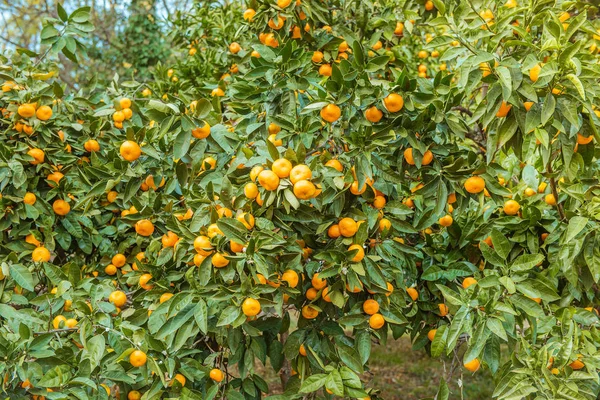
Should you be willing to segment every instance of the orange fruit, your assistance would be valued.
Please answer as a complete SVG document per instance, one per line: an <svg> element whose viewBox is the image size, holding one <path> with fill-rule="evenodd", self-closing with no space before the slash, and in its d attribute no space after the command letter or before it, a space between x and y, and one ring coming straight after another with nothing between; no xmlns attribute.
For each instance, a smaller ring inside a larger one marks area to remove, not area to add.
<svg viewBox="0 0 600 400"><path fill-rule="evenodd" d="M151 274L146 274L148 273L141 275L139 279L139 283L140 287L146 290L149 290L153 288L153 285L149 285L148 282L153 278Z"/></svg>
<svg viewBox="0 0 600 400"><path fill-rule="evenodd" d="M292 163L288 160L284 158L280 158L280 159L275 160L272 165L272 171L280 178L288 178L292 169Z"/></svg>
<svg viewBox="0 0 600 400"><path fill-rule="evenodd" d="M389 112L394 113L399 111L403 108L404 102L403 97L400 95L394 93L390 93L386 98L384 98L383 102L385 107Z"/></svg>
<svg viewBox="0 0 600 400"><path fill-rule="evenodd" d="M398 21L397 20L396 26L394 32L395 35L402 35L403 33L404 28L404 24L402 22Z"/></svg>
<svg viewBox="0 0 600 400"><path fill-rule="evenodd" d="M51 255L49 251L49 250L42 246L41 247L37 247L32 253L32 260L35 262L46 262L50 261Z"/></svg>
<svg viewBox="0 0 600 400"><path fill-rule="evenodd" d="M282 275L280 279L282 281L283 281L287 282L289 287L294 288L298 285L299 279L298 273L294 270L288 269Z"/></svg>
<svg viewBox="0 0 600 400"><path fill-rule="evenodd" d="M363 310L366 314L371 315L373 315L379 311L380 307L377 301L372 299L367 299L363 304Z"/></svg>
<svg viewBox="0 0 600 400"><path fill-rule="evenodd" d="M233 216L233 212L228 208L224 207L223 208L219 208L217 211L219 218L228 217L226 218L230 218Z"/></svg>
<svg viewBox="0 0 600 400"><path fill-rule="evenodd" d="M338 224L332 224L328 229L327 233L330 238L334 239L338 238L341 234L340 229Z"/></svg>
<svg viewBox="0 0 600 400"><path fill-rule="evenodd" d="M135 142L127 140L120 146L120 153L123 158L127 161L132 162L138 159L141 155L141 149L139 145Z"/></svg>
<svg viewBox="0 0 600 400"><path fill-rule="evenodd" d="M307 290L305 295L307 299L311 301L317 298L318 290L312 287Z"/></svg>
<svg viewBox="0 0 600 400"><path fill-rule="evenodd" d="M425 10L430 11L434 9L434 4L431 0L427 0L424 6L425 6Z"/></svg>
<svg viewBox="0 0 600 400"><path fill-rule="evenodd" d="M115 306L120 308L124 306L127 302L127 297L125 293L121 291L114 291L110 293L108 300L115 305Z"/></svg>
<svg viewBox="0 0 600 400"><path fill-rule="evenodd" d="M406 289L407 294L410 296L413 301L415 301L418 299L419 295L418 291L415 288L411 287Z"/></svg>
<svg viewBox="0 0 600 400"><path fill-rule="evenodd" d="M256 13L257 12L253 9L249 8L250 9L245 10L243 14L244 21L245 20L251 22Z"/></svg>
<svg viewBox="0 0 600 400"><path fill-rule="evenodd" d="M39 164L44 162L45 156L45 154L43 150L35 148L32 148L26 153L30 156L34 158L34 161L31 161L30 164L35 165Z"/></svg>
<svg viewBox="0 0 600 400"><path fill-rule="evenodd" d="M310 305L306 305L302 307L302 311L301 313L304 318L309 320L317 317L319 313L319 311Z"/></svg>
<svg viewBox="0 0 600 400"><path fill-rule="evenodd" d="M258 175L258 179L259 183L264 189L268 191L272 191L276 190L279 186L280 180L279 176L274 172L270 170L262 170Z"/></svg>
<svg viewBox="0 0 600 400"><path fill-rule="evenodd" d="M282 16L278 15L277 18L277 23L275 23L275 21L272 17L268 22L268 26L273 29L276 30L278 30L282 28L285 22L286 18Z"/></svg>
<svg viewBox="0 0 600 400"><path fill-rule="evenodd" d="M87 152L95 152L100 150L100 146L98 142L99 141L93 140L95 139L90 139L84 143L84 147Z"/></svg>
<svg viewBox="0 0 600 400"><path fill-rule="evenodd" d="M579 370L584 368L585 366L585 364L579 359L583 357L581 354L579 354L577 355L578 359L577 359L568 365L574 370Z"/></svg>
<svg viewBox="0 0 600 400"><path fill-rule="evenodd" d="M117 272L117 267L112 264L110 264L105 267L105 272L106 274L111 276L116 274Z"/></svg>
<svg viewBox="0 0 600 400"><path fill-rule="evenodd" d="M242 310L244 314L248 317L253 317L259 314L261 310L261 307L259 302L255 299L248 297L250 298L246 298L242 304Z"/></svg>
<svg viewBox="0 0 600 400"><path fill-rule="evenodd" d="M211 127L209 124L205 122L203 126L201 127L194 128L192 131L192 135L194 138L203 139L207 138L210 134Z"/></svg>
<svg viewBox="0 0 600 400"><path fill-rule="evenodd" d="M529 71L529 76L532 81L535 82L538 80L541 69L542 68L540 64L536 64L536 65L532 67Z"/></svg>
<svg viewBox="0 0 600 400"><path fill-rule="evenodd" d="M212 256L211 261L213 266L217 268L222 268L228 265L229 264L229 260L225 258L223 254L220 253L216 253Z"/></svg>
<svg viewBox="0 0 600 400"><path fill-rule="evenodd" d="M577 136L577 143L583 145L589 144L589 143L593 141L594 137L593 135L586 137L578 133Z"/></svg>
<svg viewBox="0 0 600 400"><path fill-rule="evenodd" d="M125 119L125 114L121 111L117 111L113 113L112 117L115 124L122 123Z"/></svg>
<svg viewBox="0 0 600 400"><path fill-rule="evenodd" d="M291 170L289 174L290 181L294 184L302 180L308 180L312 178L312 172L308 166L303 164L295 165Z"/></svg>
<svg viewBox="0 0 600 400"><path fill-rule="evenodd" d="M510 110L511 110L512 106L504 101L502 101L501 105L497 113L496 112L496 117L503 118L501 117L506 117Z"/></svg>
<svg viewBox="0 0 600 400"><path fill-rule="evenodd" d="M448 215L445 215L438 220L439 225L446 227L451 226L453 222L453 220L452 216Z"/></svg>
<svg viewBox="0 0 600 400"><path fill-rule="evenodd" d="M129 359L130 364L134 367L139 367L144 366L147 360L147 357L145 353L139 350L135 350L130 354Z"/></svg>
<svg viewBox="0 0 600 400"><path fill-rule="evenodd" d="M37 198L36 197L34 193L28 192L27 192L23 198L23 202L26 204L32 205L35 204Z"/></svg>
<svg viewBox="0 0 600 400"><path fill-rule="evenodd" d="M299 354L303 356L307 356L307 353L304 345L302 343L299 348Z"/></svg>
<svg viewBox="0 0 600 400"><path fill-rule="evenodd" d="M320 51L314 51L311 60L315 63L319 63L323 60L324 56L324 54Z"/></svg>
<svg viewBox="0 0 600 400"><path fill-rule="evenodd" d="M224 378L224 372L219 369L214 368L209 372L209 376L213 381L217 382L221 382Z"/></svg>
<svg viewBox="0 0 600 400"><path fill-rule="evenodd" d="M385 218L384 218L379 221L379 231L382 232L386 232L390 230L391 228L391 221Z"/></svg>
<svg viewBox="0 0 600 400"><path fill-rule="evenodd" d="M270 123L268 127L268 133L271 135L276 135L281 131L281 127L277 124L275 123Z"/></svg>
<svg viewBox="0 0 600 400"><path fill-rule="evenodd" d="M466 363L464 363L464 367L469 371L472 372L476 372L480 367L480 363L479 359L476 358Z"/></svg>
<svg viewBox="0 0 600 400"><path fill-rule="evenodd" d="M347 217L340 220L339 224L339 229L342 236L347 237L351 237L355 235L358 229L358 225L357 224L353 219Z"/></svg>
<svg viewBox="0 0 600 400"><path fill-rule="evenodd" d="M232 54L236 54L241 50L241 46L236 42L232 42L229 46L229 50Z"/></svg>
<svg viewBox="0 0 600 400"><path fill-rule="evenodd" d="M209 226L207 230L207 234L209 238L213 238L219 235L223 235L223 232L219 229L217 224L215 223L210 225ZM231 215L228 216L231 217Z"/></svg>
<svg viewBox="0 0 600 400"><path fill-rule="evenodd" d="M170 386L172 386L175 381L179 382L182 386L185 386L186 380L185 376L184 376L181 374L176 374L170 383Z"/></svg>
<svg viewBox="0 0 600 400"><path fill-rule="evenodd" d="M503 211L504 209L505 214L510 215L516 215L518 212L520 208L520 204L516 201L511 199L512 200L507 200L504 204Z"/></svg>
<svg viewBox="0 0 600 400"><path fill-rule="evenodd" d="M435 329L433 329L428 332L427 336L430 341L433 341L435 337L437 330Z"/></svg>
<svg viewBox="0 0 600 400"><path fill-rule="evenodd" d="M255 223L255 220L253 215L248 213L241 213L235 218L240 222L249 230L253 228Z"/></svg>
<svg viewBox="0 0 600 400"><path fill-rule="evenodd" d="M354 181L351 185L350 188L350 192L355 195L359 195L364 193L366 190L367 186L366 181L360 189L358 186L359 185L358 181Z"/></svg>
<svg viewBox="0 0 600 400"><path fill-rule="evenodd" d="M318 71L321 76L326 76L328 77L332 75L332 68L330 64L324 64L320 66Z"/></svg>
<svg viewBox="0 0 600 400"><path fill-rule="evenodd" d="M466 289L471 286L477 284L477 280L471 277L468 277L463 280L462 285L463 288Z"/></svg>
<svg viewBox="0 0 600 400"><path fill-rule="evenodd" d="M485 189L485 182L482 177L476 176L472 176L465 181L464 186L468 193L474 194L479 193Z"/></svg>
<svg viewBox="0 0 600 400"><path fill-rule="evenodd" d="M325 164L325 166L333 168L340 172L343 172L343 166L340 161L339 161L335 159L330 159L332 160L328 160Z"/></svg>
<svg viewBox="0 0 600 400"><path fill-rule="evenodd" d="M264 169L264 167L260 166L256 166L252 168L250 172L250 177L253 182L255 182L258 176Z"/></svg>
<svg viewBox="0 0 600 400"><path fill-rule="evenodd" d="M407 163L411 165L415 165L415 163L413 155L413 149L411 148L407 148L404 152L404 157ZM429 150L427 150L423 155L421 163L423 165L428 165L432 162L433 158L433 153Z"/></svg>
<svg viewBox="0 0 600 400"><path fill-rule="evenodd" d="M203 256L208 256L212 253L213 247L211 243L210 242L210 238L206 236L202 235L200 236L199 236L195 239L193 244L195 249L197 253Z"/></svg>
<svg viewBox="0 0 600 400"><path fill-rule="evenodd" d="M369 122L376 123L380 121L383 116L383 114L376 106L372 106L365 111L365 117Z"/></svg>
<svg viewBox="0 0 600 400"><path fill-rule="evenodd" d="M438 310L439 308L440 316L442 317L446 316L449 312L448 306L442 303L438 304Z"/></svg>
<svg viewBox="0 0 600 400"><path fill-rule="evenodd" d="M252 199L256 198L258 195L258 187L254 182L250 182L245 185L244 190L244 194L247 198Z"/></svg>
<svg viewBox="0 0 600 400"><path fill-rule="evenodd" d="M544 199L545 203L549 205L554 206L557 204L557 201L554 195L555 194L550 193L550 194L545 195Z"/></svg>
<svg viewBox="0 0 600 400"><path fill-rule="evenodd" d="M322 119L328 122L332 123L336 121L340 118L341 114L341 110L337 105L333 104L328 104L328 105L322 108L320 112L320 115Z"/></svg>
<svg viewBox="0 0 600 400"><path fill-rule="evenodd" d="M325 287L322 292L321 295L322 299L326 301L326 302L330 302L332 301L329 295L329 287Z"/></svg>
<svg viewBox="0 0 600 400"><path fill-rule="evenodd" d="M30 234L26 236L25 241L26 242L30 244L32 244L37 247L39 247L41 246L41 242L37 240L33 234Z"/></svg>
<svg viewBox="0 0 600 400"><path fill-rule="evenodd" d="M314 197L316 192L316 188L314 184L307 180L300 180L294 184L293 192L296 197L301 200L306 200Z"/></svg>
<svg viewBox="0 0 600 400"><path fill-rule="evenodd" d="M131 391L128 394L127 400L140 400L142 395L139 391L135 390Z"/></svg>
<svg viewBox="0 0 600 400"><path fill-rule="evenodd" d="M377 209L381 209L385 207L386 203L386 200L384 196L379 195L377 196L376 196L373 202L373 207Z"/></svg>
<svg viewBox="0 0 600 400"><path fill-rule="evenodd" d="M211 170L215 168L217 163L216 159L210 156L204 159L201 166L202 170L211 169Z"/></svg>
<svg viewBox="0 0 600 400"><path fill-rule="evenodd" d="M147 236L145 237L152 235L154 231L154 226L152 222L147 219L143 219L136 222L135 227L136 233L137 233L142 236Z"/></svg>
<svg viewBox="0 0 600 400"><path fill-rule="evenodd" d="M61 199L58 199L54 201L52 206L55 213L62 216L67 215L70 211L70 205L65 201Z"/></svg>
<svg viewBox="0 0 600 400"><path fill-rule="evenodd" d="M242 253L245 246L244 244L241 244L234 241L230 241L230 247L231 251L235 253Z"/></svg>
<svg viewBox="0 0 600 400"><path fill-rule="evenodd" d="M55 329L59 329L61 325L62 322L63 326L66 322L68 320L63 315L59 315L54 318L52 323L54 328Z"/></svg>
<svg viewBox="0 0 600 400"><path fill-rule="evenodd" d="M529 101L525 102L524 101L523 105L527 112L528 111L529 111L534 104L533 102Z"/></svg>
<svg viewBox="0 0 600 400"><path fill-rule="evenodd" d="M177 235L171 231L168 231L167 233L162 236L161 240L163 248L174 247L176 247L175 246L179 240L179 239L178 235Z"/></svg>
<svg viewBox="0 0 600 400"><path fill-rule="evenodd" d="M160 305L161 304L169 300L173 297L173 293L164 293L160 296L159 301Z"/></svg>
<svg viewBox="0 0 600 400"><path fill-rule="evenodd" d="M17 112L21 117L25 118L29 118L35 115L35 106L30 103L20 104L17 110Z"/></svg>
<svg viewBox="0 0 600 400"><path fill-rule="evenodd" d="M358 244L354 244L350 246L349 246L348 250L349 252L356 251L356 254L352 257L351 261L355 262L359 262L363 260L365 255L363 247Z"/></svg>
<svg viewBox="0 0 600 400"><path fill-rule="evenodd" d="M319 274L317 273L315 273L312 278L311 283L313 287L317 290L320 290L326 287L327 286L327 282L326 279L323 279L319 278Z"/></svg>
<svg viewBox="0 0 600 400"><path fill-rule="evenodd" d="M126 257L122 254L117 254L112 257L111 262L114 265L118 268L120 268L126 264Z"/></svg>
<svg viewBox="0 0 600 400"><path fill-rule="evenodd" d="M385 322L385 321L384 317L380 314L378 313L374 313L369 319L369 324L372 329L379 329L384 326Z"/></svg>

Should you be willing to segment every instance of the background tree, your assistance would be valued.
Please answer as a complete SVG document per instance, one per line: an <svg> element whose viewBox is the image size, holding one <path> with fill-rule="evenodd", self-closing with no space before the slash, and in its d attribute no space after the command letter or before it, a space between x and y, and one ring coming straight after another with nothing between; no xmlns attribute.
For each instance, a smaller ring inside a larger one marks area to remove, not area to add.
<svg viewBox="0 0 600 400"><path fill-rule="evenodd" d="M379 398L380 392L361 379L368 368L373 343L408 335L416 347L446 360L450 372L488 369L496 376L494 398L596 399L599 392L598 286L600 265L597 249L599 82L597 9L590 3L462 1L281 1L198 3L189 14L174 14L180 57L171 67L156 64L153 82L114 78L106 87L93 83L65 95L64 85L52 75L58 53L74 61L84 59L91 23L90 9L63 10L43 24L41 55L18 49L2 59L0 170L1 243L0 248L0 369L4 372L3 389L14 399L31 394L51 398L104 398L126 392L129 398L257 399L271 391L256 366L259 361L281 374L284 393L269 398ZM450 398L447 382L441 380L436 399Z"/></svg>

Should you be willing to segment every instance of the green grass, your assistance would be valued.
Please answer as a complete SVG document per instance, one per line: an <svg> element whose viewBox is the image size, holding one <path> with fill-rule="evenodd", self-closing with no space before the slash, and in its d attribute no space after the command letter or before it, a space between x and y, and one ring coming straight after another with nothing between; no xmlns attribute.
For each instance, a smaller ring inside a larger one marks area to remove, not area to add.
<svg viewBox="0 0 600 400"><path fill-rule="evenodd" d="M434 398L441 379L449 377L448 372L451 367L451 360L432 359L424 350L413 351L411 343L408 337L403 337L395 341L391 337L386 345L374 345L369 363L370 370L361 376L366 387L379 390L378 399L393 400L417 400L425 398ZM493 381L489 371L483 369L474 374L470 373L460 366L454 370L451 378L447 383L451 390L450 399L461 399L461 392L458 384L459 378L463 383L462 399L469 400L476 400L491 399L493 390ZM265 377L273 394L281 393L281 387L278 375L274 373L271 367L264 368L258 363L259 374Z"/></svg>
<svg viewBox="0 0 600 400"><path fill-rule="evenodd" d="M386 346L374 346L370 360L370 372L362 376L367 386L381 391L380 397L387 400L416 400L428 397L432 397L436 394L439 383L442 378L447 378L451 364L450 360L433 359L423 350L413 351L410 341L407 337L403 337L398 340L389 340ZM450 399L460 399L460 390L457 383L460 378L463 383L463 398L469 400L490 399L493 391L493 381L488 371L481 370L473 374L458 366L454 372L448 384L451 390Z"/></svg>

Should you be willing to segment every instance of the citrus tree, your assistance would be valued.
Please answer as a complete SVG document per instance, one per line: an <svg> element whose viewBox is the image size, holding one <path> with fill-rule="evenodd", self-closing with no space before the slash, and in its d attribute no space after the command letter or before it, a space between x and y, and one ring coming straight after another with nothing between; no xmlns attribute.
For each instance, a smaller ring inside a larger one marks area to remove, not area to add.
<svg viewBox="0 0 600 400"><path fill-rule="evenodd" d="M450 371L488 369L496 376L494 397L502 399L595 399L599 392L598 282L600 278L598 175L599 78L597 9L591 2L459 0L448 2L278 0L241 2L202 2L174 17L172 39L182 55L176 65L158 67L152 82L124 81L117 76L103 88L93 83L68 94L48 71L58 51L77 61L85 49L78 37L92 31L87 7L48 21L40 35L49 50L39 55L18 49L2 58L0 170L1 211L0 340L2 387L9 398L88 399L125 398L258 399L271 391L256 367L262 363L280 374L284 393L268 398L379 398L365 377L373 343L409 334L415 346L445 360ZM434 397L448 400L449 388L443 380Z"/></svg>

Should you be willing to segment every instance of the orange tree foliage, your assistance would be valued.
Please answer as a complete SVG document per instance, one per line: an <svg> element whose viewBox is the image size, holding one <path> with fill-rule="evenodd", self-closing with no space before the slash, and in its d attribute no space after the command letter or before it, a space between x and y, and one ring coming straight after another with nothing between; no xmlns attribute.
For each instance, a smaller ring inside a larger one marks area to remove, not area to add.
<svg viewBox="0 0 600 400"><path fill-rule="evenodd" d="M1 211L0 340L2 387L10 398L88 399L125 398L259 399L270 389L256 370L257 361L283 374L286 392L269 398L379 398L365 379L372 342L409 334L416 348L425 348L434 357L460 357L465 370L489 369L496 377L495 397L502 399L541 398L595 399L598 393L599 346L597 284L600 279L598 176L598 41L596 8L586 2L461 0L442 2L281 0L200 4L174 17L173 45L183 49L178 65L157 68L155 79L145 84L116 78L105 88L93 82L68 95L47 70L57 51L76 61L85 49L77 37L91 31L86 7L47 23L40 35L50 51L40 56L19 50L2 58L0 170ZM437 399L449 398L447 385L442 381Z"/></svg>

